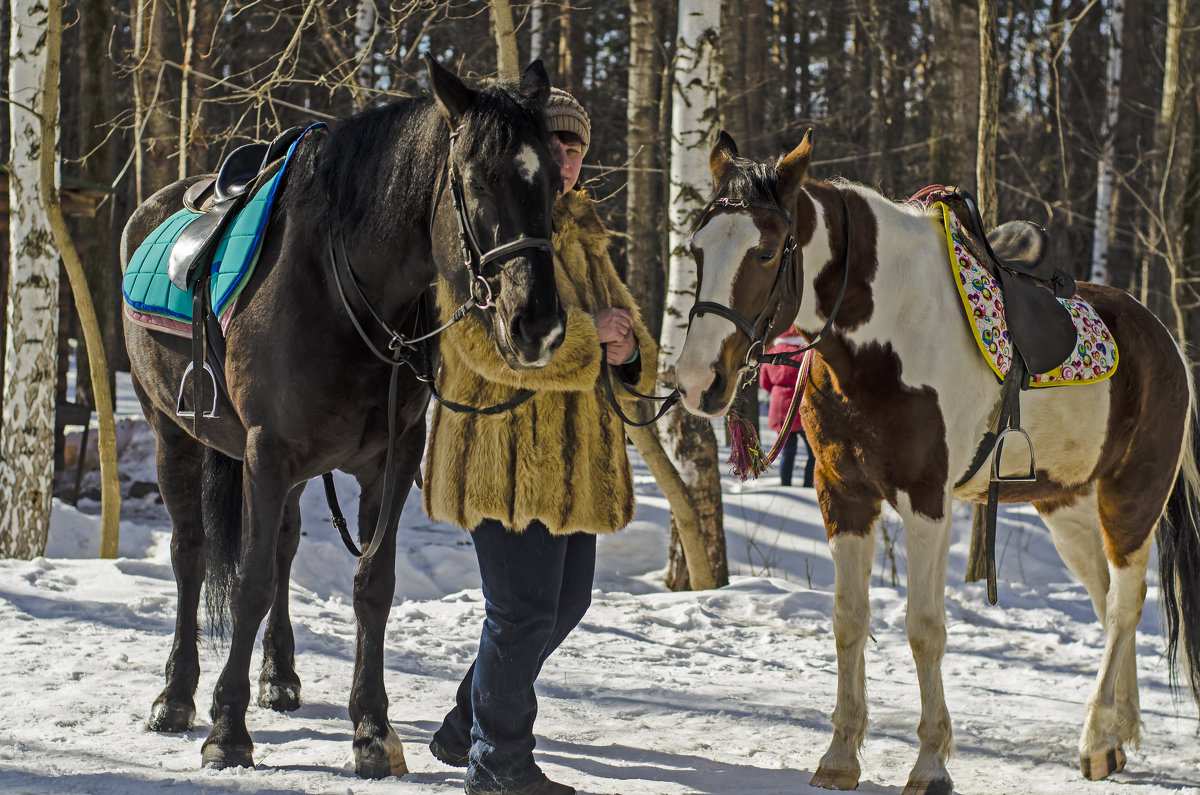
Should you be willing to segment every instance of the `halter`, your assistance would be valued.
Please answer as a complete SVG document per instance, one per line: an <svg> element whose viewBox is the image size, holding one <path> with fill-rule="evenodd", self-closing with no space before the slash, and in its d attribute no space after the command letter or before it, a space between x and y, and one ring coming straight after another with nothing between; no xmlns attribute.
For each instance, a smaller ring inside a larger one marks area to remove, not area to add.
<svg viewBox="0 0 1200 795"><path fill-rule="evenodd" d="M493 291L491 283L483 273L485 267L494 262L511 257L514 252L526 249L542 249L553 253L553 246L548 238L523 237L494 247L486 252L482 250L468 216L460 178L454 165L454 147L463 128L461 124L450 135L450 144L444 174L448 180L454 209L459 228L459 237L463 260L469 276L469 291L476 307L483 311L494 308L499 288ZM432 199L436 204L441 188L441 178ZM431 227L434 214L430 212Z"/></svg>
<svg viewBox="0 0 1200 795"><path fill-rule="evenodd" d="M847 290L849 274L850 232L850 214L844 194L839 193L844 211L845 233L842 282L833 307L824 325L813 341L797 350L772 354L764 353L767 337L785 303L798 307L800 300L797 294L798 282L796 278L795 253L796 243L794 235L791 231L785 240L780 263L767 301L759 315L752 321L730 307L711 301L696 302L689 314L689 325L696 316L714 314L728 320L750 340L744 361L737 374L738 378L756 371L763 364L777 364L800 368L801 363L795 356L816 347L824 338L831 328ZM718 208L755 208L768 209L781 215L790 230L794 228L794 215L778 203L753 203L747 200L734 200L724 197L714 200L704 211L696 228L701 227Z"/></svg>

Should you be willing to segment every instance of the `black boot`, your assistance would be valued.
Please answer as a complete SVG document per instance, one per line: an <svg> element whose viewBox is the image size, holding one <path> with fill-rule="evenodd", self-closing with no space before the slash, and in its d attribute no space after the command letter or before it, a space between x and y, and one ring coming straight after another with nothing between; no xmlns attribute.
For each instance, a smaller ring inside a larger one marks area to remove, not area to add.
<svg viewBox="0 0 1200 795"><path fill-rule="evenodd" d="M528 784L513 788L491 789L480 789L468 783L465 786L466 795L575 795L576 791L573 787L555 782L544 776Z"/></svg>

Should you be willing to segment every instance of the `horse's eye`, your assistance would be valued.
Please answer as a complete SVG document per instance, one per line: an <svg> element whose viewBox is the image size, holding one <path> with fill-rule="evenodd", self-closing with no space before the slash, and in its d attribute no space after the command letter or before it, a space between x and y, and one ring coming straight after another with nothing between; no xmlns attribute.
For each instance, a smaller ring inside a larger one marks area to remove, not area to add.
<svg viewBox="0 0 1200 795"><path fill-rule="evenodd" d="M764 265L770 263L775 257L775 252L769 249L759 250L758 257L759 263Z"/></svg>
<svg viewBox="0 0 1200 795"><path fill-rule="evenodd" d="M472 192L480 196L484 196L488 195L488 189L485 184L477 180L471 180L468 184Z"/></svg>

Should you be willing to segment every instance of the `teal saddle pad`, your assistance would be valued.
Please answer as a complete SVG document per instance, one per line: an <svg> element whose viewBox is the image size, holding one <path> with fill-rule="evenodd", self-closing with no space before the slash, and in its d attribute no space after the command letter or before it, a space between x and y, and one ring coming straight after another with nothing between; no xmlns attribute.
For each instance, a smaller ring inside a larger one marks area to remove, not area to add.
<svg viewBox="0 0 1200 795"><path fill-rule="evenodd" d="M192 296L171 283L167 269L170 250L185 227L201 215L183 208L158 226L136 250L127 267L122 283L122 290L125 302L135 320L140 316L167 331L179 322L190 324L192 319ZM224 316L251 277L259 255L274 198L285 169L280 168L273 177L257 189L229 226L216 247L211 268L211 306L218 317Z"/></svg>

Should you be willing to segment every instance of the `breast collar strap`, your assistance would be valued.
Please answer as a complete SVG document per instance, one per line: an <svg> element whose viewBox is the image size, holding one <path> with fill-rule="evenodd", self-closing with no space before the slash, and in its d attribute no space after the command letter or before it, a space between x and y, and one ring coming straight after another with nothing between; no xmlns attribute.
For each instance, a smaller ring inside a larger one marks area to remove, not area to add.
<svg viewBox="0 0 1200 795"><path fill-rule="evenodd" d="M812 342L794 351L771 354L765 353L766 337L774 326L781 309L785 304L799 308L798 285L795 262L796 246L794 235L790 233L785 241L780 263L766 305L753 322L730 307L711 301L696 302L689 314L689 325L694 317L711 313L729 321L751 341L738 377L755 372L763 364L779 364L797 368L802 365L797 356L817 346L830 331L843 300L848 286L850 243L850 214L844 194L839 193L844 211L845 232L842 282L833 307L823 327ZM722 198L714 201L701 215L702 222L707 220L716 208L765 208L780 213L791 231L795 222L792 214L778 204L753 204L746 200L733 200Z"/></svg>

